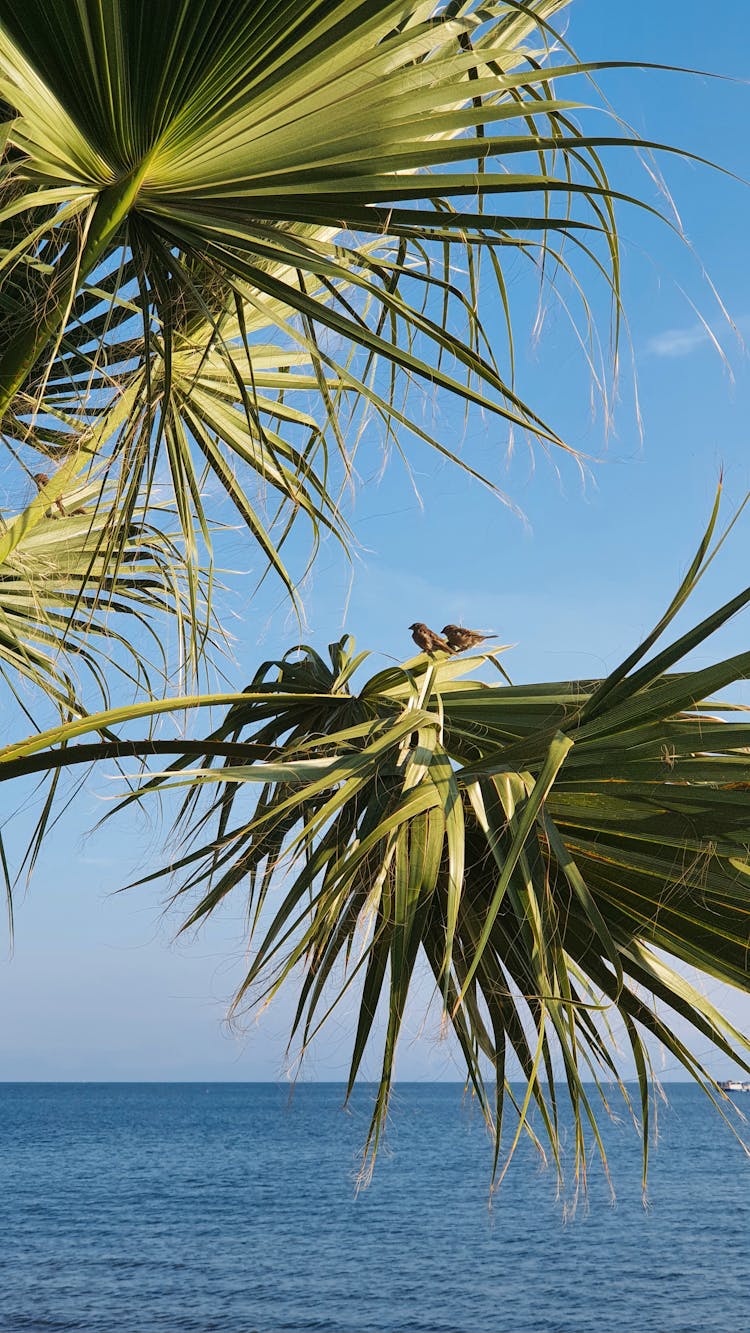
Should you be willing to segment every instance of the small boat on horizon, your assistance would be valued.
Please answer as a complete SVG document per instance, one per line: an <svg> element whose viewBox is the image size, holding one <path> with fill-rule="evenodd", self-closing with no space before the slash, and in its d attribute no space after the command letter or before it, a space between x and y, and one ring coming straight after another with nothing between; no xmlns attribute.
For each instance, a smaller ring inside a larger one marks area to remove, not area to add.
<svg viewBox="0 0 750 1333"><path fill-rule="evenodd" d="M750 1081L745 1082L737 1080L718 1081L718 1086L722 1091L729 1092L741 1092L750 1093Z"/></svg>

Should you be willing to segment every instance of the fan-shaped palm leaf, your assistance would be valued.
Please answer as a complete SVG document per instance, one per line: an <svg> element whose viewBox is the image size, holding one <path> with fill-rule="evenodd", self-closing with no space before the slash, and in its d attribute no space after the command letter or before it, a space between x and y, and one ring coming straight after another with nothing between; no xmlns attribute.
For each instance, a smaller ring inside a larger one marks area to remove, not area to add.
<svg viewBox="0 0 750 1333"><path fill-rule="evenodd" d="M153 691L152 674L159 674L163 691L169 670L162 642L164 620L176 620L178 636L184 636L183 661L190 643L206 631L204 598L203 616L188 633L182 555L168 534L147 524L141 509L118 560L112 560L111 541L115 489L98 482L77 487L74 481L62 493L54 481L40 477L41 491L22 514L4 521L0 544L0 671L26 712L27 705L17 688L19 676L54 700L66 715L85 713L78 681L82 668L94 681L101 701L108 702L113 671L125 676L149 696ZM155 652L154 670L149 670L147 646L150 640Z"/></svg>
<svg viewBox="0 0 750 1333"><path fill-rule="evenodd" d="M202 523L195 460L211 469L287 583L278 547L292 516L306 513L316 533L329 524L345 539L326 467L328 437L348 456L342 422L363 399L391 432L403 424L438 446L438 438L401 396L409 378L448 390L554 443L559 437L514 392L505 251L537 259L578 282L578 256L604 276L618 305L619 264L613 190L599 158L599 147L634 140L584 132L572 120L582 68L566 51L552 68L573 94L561 101L549 80L550 25L568 0L416 3L375 0L286 0L271 7L248 0L172 0L61 5L33 0L22 6L0 2L0 101L7 103L6 152L0 176L0 417L9 436L51 452L78 444L118 452L127 469L120 483L126 527L162 444L190 547L195 517ZM505 313L509 343L505 354L481 323L483 301ZM257 481L287 508L279 532L258 514ZM486 251L492 263L480 284L479 260Z"/></svg>
<svg viewBox="0 0 750 1333"><path fill-rule="evenodd" d="M609 1024L616 1019L629 1046L640 1085L645 1174L648 1144L650 1040L658 1040L721 1106L719 1090L680 1031L680 1022L749 1069L750 1044L673 965L688 965L742 989L750 990L750 815L750 728L744 709L713 696L750 673L750 652L705 668L674 670L684 656L750 601L750 587L647 662L647 653L682 605L708 561L717 512L674 601L652 635L607 680L509 686L465 678L500 652L432 663L423 656L377 673L355 690L352 679L363 664L348 639L331 646L329 664L312 650L262 666L244 694L233 698L224 723L204 740L157 743L181 756L167 772L148 777L126 802L184 783L183 849L163 872L180 876L176 899L194 898L184 928L203 922L235 890L247 891L250 931L261 935L235 1004L266 999L297 975L301 988L294 1028L303 1050L344 992L360 995L349 1082L356 1078L379 1011L386 1021L381 1078L369 1143L374 1155L385 1118L399 1032L420 956L426 961L499 1146L504 1107L510 1098L519 1114L509 1145L512 1152L532 1103L561 1167L558 1101L564 1089L574 1111L576 1174L586 1173L588 1126L603 1154L590 1079L602 1089L619 1075ZM85 719L0 751L0 776L6 778L116 754L154 754L152 741L70 745L95 724ZM137 705L99 718L109 727L155 714L155 705ZM508 1075L520 1066L527 1084L522 1104L515 1103ZM494 1108L484 1081L485 1060L497 1078ZM206 811L196 803L201 788L217 792ZM175 709L217 700L173 700Z"/></svg>

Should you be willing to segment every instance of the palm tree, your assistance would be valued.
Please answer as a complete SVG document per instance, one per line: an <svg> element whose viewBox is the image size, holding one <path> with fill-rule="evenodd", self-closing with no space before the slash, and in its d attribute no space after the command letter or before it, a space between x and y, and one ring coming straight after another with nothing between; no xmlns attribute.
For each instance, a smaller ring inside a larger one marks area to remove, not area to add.
<svg viewBox="0 0 750 1333"><path fill-rule="evenodd" d="M349 547L341 500L370 424L406 456L414 435L472 473L425 420L417 389L446 392L555 448L567 446L516 389L507 259L521 257L578 293L586 332L589 281L601 280L612 297L614 345L620 318L617 201L599 153L640 143L609 120L594 134L576 124L589 72L558 38L553 24L568 0L284 0L269 7L252 0L161 0L160 4L0 0L0 340L0 423L19 491L37 477L40 492L10 525L0 557L5 660L40 685L62 714L54 726L0 750L1 780L74 769L95 760L177 755L169 771L142 775L128 801L186 783L178 896L198 893L185 924L201 922L239 883L247 883L255 923L284 865L290 877L237 1001L275 989L303 967L297 1025L306 1046L337 987L362 986L350 1079L355 1079L382 994L388 1017L381 1081L368 1145L375 1151L386 1111L396 1042L417 957L424 954L499 1146L511 1053L526 1077L513 1144L534 1101L559 1163L556 1059L575 1114L577 1167L585 1167L585 1121L601 1139L583 1073L618 1070L603 1026L608 1008L621 1017L639 1077L645 1158L648 1140L648 1055L643 1033L658 1037L718 1102L718 1090L666 1020L644 1003L644 989L737 1059L747 1044L662 957L662 951L746 988L747 833L740 792L748 780L746 728L706 699L748 670L747 654L703 672L671 672L684 654L750 598L746 593L643 666L643 660L702 570L717 512L685 583L657 630L607 681L512 687L462 679L482 658L430 664L421 656L351 689L362 662L346 640L332 647L330 666L310 649L261 669L246 692L155 699L139 641L121 648L142 697L90 714L63 655L73 648L96 671L95 647L116 614L177 610L196 667L211 637L211 522L203 482L210 477L294 600L297 581L281 550L293 525L304 515L315 547L326 530ZM218 704L229 706L220 728L188 741L133 736L131 723ZM504 347L483 315L504 311ZM484 1059L497 1077L494 1108L484 1082ZM178 521L173 533L160 508L167 493ZM39 845L52 807L47 800L35 834ZM36 544L38 566L24 562L24 543ZM206 812L198 804L205 787L217 793Z"/></svg>

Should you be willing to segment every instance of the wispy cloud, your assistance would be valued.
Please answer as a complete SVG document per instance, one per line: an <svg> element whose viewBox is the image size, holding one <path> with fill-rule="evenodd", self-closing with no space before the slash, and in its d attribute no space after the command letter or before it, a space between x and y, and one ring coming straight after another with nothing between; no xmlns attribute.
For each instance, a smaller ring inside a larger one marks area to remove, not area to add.
<svg viewBox="0 0 750 1333"><path fill-rule="evenodd" d="M711 337L704 325L696 324L688 328L667 330L649 339L646 345L647 354L663 357L678 358L687 356L699 348L712 343Z"/></svg>
<svg viewBox="0 0 750 1333"><path fill-rule="evenodd" d="M744 315L736 319L731 327L727 322L719 330L698 321L687 327L669 329L648 339L645 345L645 355L669 358L680 358L688 356L702 347L711 346L720 352L728 338L731 342L731 328L741 338L750 331L750 316Z"/></svg>

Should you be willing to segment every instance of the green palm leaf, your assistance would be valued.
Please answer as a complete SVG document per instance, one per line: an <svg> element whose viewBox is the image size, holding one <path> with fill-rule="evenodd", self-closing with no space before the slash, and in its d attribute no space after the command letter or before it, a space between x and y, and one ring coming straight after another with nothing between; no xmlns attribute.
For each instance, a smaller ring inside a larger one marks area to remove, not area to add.
<svg viewBox="0 0 750 1333"><path fill-rule="evenodd" d="M427 966L466 1062L468 1076L496 1136L496 1167L508 1104L516 1116L502 1169L525 1129L533 1135L531 1108L562 1171L558 1105L563 1093L573 1107L575 1178L584 1180L592 1147L604 1155L594 1094L620 1078L612 1025L629 1048L640 1086L645 1180L648 1145L650 1046L656 1040L722 1109L722 1094L681 1031L686 1028L750 1070L750 1038L735 1030L680 969L687 966L747 991L750 926L750 727L744 708L715 699L714 692L750 675L750 652L701 668L664 671L750 600L750 588L644 665L639 651L605 681L509 685L472 680L474 671L500 653L434 662L422 655L353 686L366 654L355 657L350 639L331 645L328 664L310 648L262 666L242 696L223 696L230 706L223 723L201 740L71 742L102 725L112 729L167 710L170 702L140 704L57 728L0 751L0 778L57 770L97 758L175 754L170 769L142 776L123 804L172 788L186 788L179 818L183 839L164 870L148 877L177 876L176 903L189 903L183 930L201 924L236 891L244 893L254 952L234 1007L264 1002L298 979L299 997L292 1033L303 1053L343 994L359 996L349 1088L383 1014L381 1078L367 1147L373 1160L386 1116L397 1044L416 969ZM705 539L660 628L668 624L711 558L715 510ZM520 1105L508 1080L515 1065L527 1080ZM174 709L220 702L215 696L171 701ZM486 1082L488 1064L496 1082L494 1099Z"/></svg>
<svg viewBox="0 0 750 1333"><path fill-rule="evenodd" d="M0 668L4 679L26 712L28 702L19 691L20 677L53 700L66 716L85 713L82 689L84 675L95 685L101 702L108 703L114 673L151 696L158 677L163 691L170 669L162 644L164 621L174 621L188 661L191 647L208 628L204 617L189 627L181 553L166 531L149 526L141 510L117 562L112 559L111 541L114 489L101 483L77 484L73 478L64 492L50 479L23 513L6 521L0 541ZM148 642L154 650L154 661L149 665Z"/></svg>
<svg viewBox="0 0 750 1333"><path fill-rule="evenodd" d="M550 59L551 26L568 0L407 4L377 0L287 0L270 8L250 0L164 0L159 6L85 0L75 7L30 0L23 8L0 2L0 99L9 107L0 192L0 417L14 448L63 458L75 445L117 461L123 538L161 457L170 470L189 556L208 535L198 481L205 466L212 472L290 592L295 582L280 554L291 521L303 514L312 526L313 548L326 527L348 540L327 458L333 444L347 470L368 413L392 439L402 427L454 457L403 397L411 380L447 390L554 445L563 443L514 389L511 314L505 283L506 259L519 253L578 286L588 318L580 260L601 276L620 305L615 199L598 153L601 145L635 145L627 136L587 134L573 123L582 66L564 49L564 63ZM498 308L506 314L506 348L484 328L482 310ZM272 494L271 519L264 518L256 486ZM574 95L560 99L551 74ZM492 261L480 281L480 260Z"/></svg>

